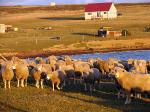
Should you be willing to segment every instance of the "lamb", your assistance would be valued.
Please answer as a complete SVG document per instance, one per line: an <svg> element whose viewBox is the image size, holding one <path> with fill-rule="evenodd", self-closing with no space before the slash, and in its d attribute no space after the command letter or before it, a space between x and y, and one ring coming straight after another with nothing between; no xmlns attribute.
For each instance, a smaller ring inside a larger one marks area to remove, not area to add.
<svg viewBox="0 0 150 112"><path fill-rule="evenodd" d="M10 61L8 61L4 63L1 63L1 68L2 78L4 83L4 87L6 90L7 86L7 80L8 82L8 87L10 90L10 83L14 76L13 67L13 63Z"/></svg>
<svg viewBox="0 0 150 112"><path fill-rule="evenodd" d="M53 72L49 72L47 75L47 79L50 80L51 80L52 84L52 89L54 92L54 86L56 83L56 88L59 90L63 88L65 80L65 75L63 71L61 70L57 70ZM62 84L63 84L60 89L59 85Z"/></svg>
<svg viewBox="0 0 150 112"><path fill-rule="evenodd" d="M142 93L143 92L149 92L150 90L150 85L149 87L150 83L150 75L143 75L130 73L122 69L115 69L115 72L117 73L114 73L116 78L118 82L125 91L127 93L127 97L125 103L126 104L130 104L131 102L131 97L130 99L131 94L131 90L136 89L140 89Z"/></svg>

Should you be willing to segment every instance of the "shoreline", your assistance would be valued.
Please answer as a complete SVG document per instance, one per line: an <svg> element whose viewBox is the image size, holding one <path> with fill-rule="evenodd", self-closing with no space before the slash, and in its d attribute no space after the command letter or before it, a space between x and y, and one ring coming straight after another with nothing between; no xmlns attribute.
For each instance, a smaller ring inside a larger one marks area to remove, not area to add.
<svg viewBox="0 0 150 112"><path fill-rule="evenodd" d="M148 50L150 50L150 47L141 48L137 48L133 47L134 48L110 48L112 49L108 48L103 49L97 48L82 49L72 50L63 50L49 51L51 50L43 51L30 51L26 52L12 53L2 53L3 56L7 59L11 59L11 57L15 56L21 58L28 58L43 57L47 57L51 55L59 56L60 55L72 55L87 54L98 53L102 53L117 52L132 51Z"/></svg>

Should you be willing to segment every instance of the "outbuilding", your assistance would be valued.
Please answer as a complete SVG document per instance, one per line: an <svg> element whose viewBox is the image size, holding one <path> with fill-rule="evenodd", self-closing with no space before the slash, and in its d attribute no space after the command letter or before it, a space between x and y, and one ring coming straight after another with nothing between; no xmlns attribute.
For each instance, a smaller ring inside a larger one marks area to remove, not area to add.
<svg viewBox="0 0 150 112"><path fill-rule="evenodd" d="M85 7L85 20L98 19L96 18L102 19L106 19L117 18L117 10L114 4L115 3L109 2L105 3L97 3L87 4Z"/></svg>

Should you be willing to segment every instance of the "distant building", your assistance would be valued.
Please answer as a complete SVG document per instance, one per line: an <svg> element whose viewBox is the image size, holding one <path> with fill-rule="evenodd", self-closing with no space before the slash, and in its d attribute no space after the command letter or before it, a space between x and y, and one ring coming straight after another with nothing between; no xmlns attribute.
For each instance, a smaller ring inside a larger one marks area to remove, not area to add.
<svg viewBox="0 0 150 112"><path fill-rule="evenodd" d="M0 33L5 33L6 29L6 28L5 24L0 24Z"/></svg>
<svg viewBox="0 0 150 112"><path fill-rule="evenodd" d="M56 3L55 2L51 2L50 5L51 6L56 6Z"/></svg>
<svg viewBox="0 0 150 112"><path fill-rule="evenodd" d="M114 4L112 3L94 3L92 4L87 4L85 7L85 20L89 20L98 18L102 19L106 18L107 19L112 18L116 18L117 16L117 10Z"/></svg>

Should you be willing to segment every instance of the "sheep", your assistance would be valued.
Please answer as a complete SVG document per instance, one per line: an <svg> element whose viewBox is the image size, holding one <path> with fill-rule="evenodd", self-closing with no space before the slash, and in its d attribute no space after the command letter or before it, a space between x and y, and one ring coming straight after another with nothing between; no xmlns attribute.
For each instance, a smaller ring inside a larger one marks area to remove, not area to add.
<svg viewBox="0 0 150 112"><path fill-rule="evenodd" d="M17 87L19 87L20 85L20 81L21 79L21 87L24 87L25 86L26 88L27 84L27 80L29 75L29 71L27 66L24 64L17 64L16 66L15 64L15 69L14 67L17 81ZM25 81L25 82L24 83L24 81Z"/></svg>
<svg viewBox="0 0 150 112"><path fill-rule="evenodd" d="M73 64L75 73L75 77L78 78L79 78L80 82L81 84L82 82L82 78L83 72L86 72L84 73L89 72L90 68L90 65L86 62L81 61L79 60L80 61L75 61Z"/></svg>
<svg viewBox="0 0 150 112"><path fill-rule="evenodd" d="M140 89L142 93L143 92L149 92L150 90L150 85L149 87L150 83L150 75L148 75L135 74L128 72L122 69L116 69L115 67L115 72L114 74L119 84L120 84L127 94L127 98L126 99L125 104L130 104L131 102L131 97L130 99L131 93L131 91L134 89Z"/></svg>
<svg viewBox="0 0 150 112"><path fill-rule="evenodd" d="M89 66L94 67L94 62L95 64L96 60L92 58L90 58L86 61L91 65Z"/></svg>
<svg viewBox="0 0 150 112"><path fill-rule="evenodd" d="M97 60L98 68L102 73L104 75L109 73L109 65L108 61L101 60Z"/></svg>
<svg viewBox="0 0 150 112"><path fill-rule="evenodd" d="M129 71L135 73L147 74L148 72L147 68L147 64L145 60L136 60L130 59L129 58L128 63L130 67Z"/></svg>
<svg viewBox="0 0 150 112"><path fill-rule="evenodd" d="M43 82L46 77L46 73L49 71L51 71L51 69L47 67L49 66L46 64L47 65L43 64L45 65L41 64L36 65L38 66L32 68L31 73L31 74L36 82L35 86L36 88L40 88L40 86L42 90L43 88ZM40 82L40 83L39 84L39 82Z"/></svg>
<svg viewBox="0 0 150 112"><path fill-rule="evenodd" d="M2 78L4 83L4 87L6 90L7 86L7 80L8 82L8 87L10 90L10 83L14 76L13 68L13 64L12 61L8 61L4 63L1 63L1 68Z"/></svg>
<svg viewBox="0 0 150 112"><path fill-rule="evenodd" d="M56 88L59 90L63 88L65 80L65 75L63 71L61 70L57 70L53 72L49 72L47 75L47 79L50 80L51 80L52 84L52 89L54 92L54 86L56 83ZM63 84L60 89L59 85L62 84Z"/></svg>
<svg viewBox="0 0 150 112"><path fill-rule="evenodd" d="M46 59L48 60L48 65L49 63L53 71L57 70L56 69L56 64L57 58L54 56L50 56Z"/></svg>
<svg viewBox="0 0 150 112"><path fill-rule="evenodd" d="M87 91L87 84L90 84L90 91L92 91L92 86L94 90L95 82L98 81L98 83L99 83L101 75L101 74L97 68L92 68L88 71L90 72L83 72L83 76L82 77L84 81L84 90Z"/></svg>
<svg viewBox="0 0 150 112"><path fill-rule="evenodd" d="M59 66L59 69L65 72L63 73L66 74L66 79L73 79L74 85L75 83L75 73L73 65L63 65ZM70 83L70 81L68 80L69 85Z"/></svg>
<svg viewBox="0 0 150 112"><path fill-rule="evenodd" d="M46 61L44 60L42 60L44 59L40 57L36 57L35 60L36 64L46 64Z"/></svg>
<svg viewBox="0 0 150 112"><path fill-rule="evenodd" d="M66 65L72 65L73 64L72 59L70 56L64 56L64 59L66 63Z"/></svg>
<svg viewBox="0 0 150 112"><path fill-rule="evenodd" d="M27 81L29 74L29 68L28 70L29 65L27 61L23 59L19 59L18 57L12 57L12 59L10 60L12 60L15 71L15 73L17 81L17 87L19 87L20 86L20 82L21 80L21 87L27 86Z"/></svg>

